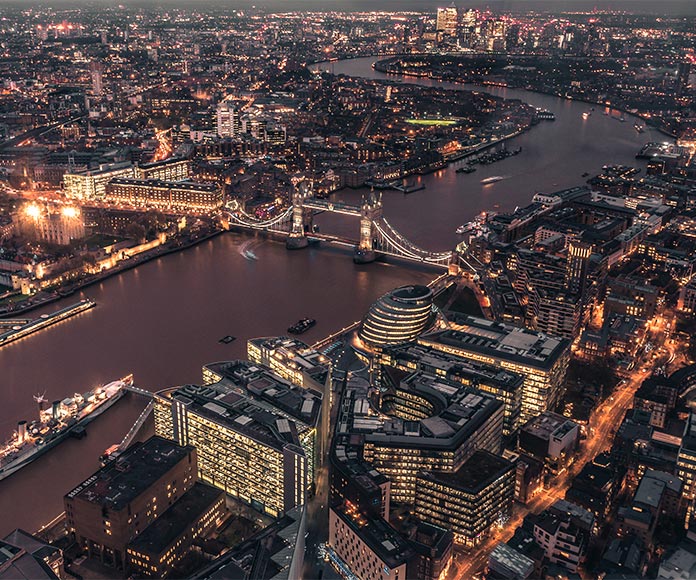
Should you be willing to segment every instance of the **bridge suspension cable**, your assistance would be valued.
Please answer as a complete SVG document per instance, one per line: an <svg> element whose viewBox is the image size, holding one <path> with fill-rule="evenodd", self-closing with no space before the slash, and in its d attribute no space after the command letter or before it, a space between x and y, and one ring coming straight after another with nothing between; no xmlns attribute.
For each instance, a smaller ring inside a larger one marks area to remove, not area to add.
<svg viewBox="0 0 696 580"><path fill-rule="evenodd" d="M401 234L383 217L378 221L374 222L375 227L385 240L395 248L399 252L409 258L426 262L444 264L448 263L452 256L452 252L440 253L429 252L420 248L411 242Z"/></svg>
<svg viewBox="0 0 696 580"><path fill-rule="evenodd" d="M240 209L235 212L228 212L231 219L247 227L258 229L266 229L279 224L290 220L293 209L290 205L284 212L275 217L268 220L261 220L257 219Z"/></svg>

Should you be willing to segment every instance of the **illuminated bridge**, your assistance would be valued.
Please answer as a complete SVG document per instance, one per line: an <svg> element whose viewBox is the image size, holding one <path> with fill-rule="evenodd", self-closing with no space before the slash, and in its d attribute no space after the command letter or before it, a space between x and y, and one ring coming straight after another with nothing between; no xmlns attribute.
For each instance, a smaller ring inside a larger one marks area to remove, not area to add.
<svg viewBox="0 0 696 580"><path fill-rule="evenodd" d="M382 214L381 196L372 192L363 198L361 206L315 198L307 194L307 188L300 187L294 192L292 205L273 218L260 219L246 212L235 203L229 205L226 212L230 225L254 231L270 232L285 236L288 249L305 248L312 239L354 247L354 262L359 263L368 263L374 261L377 255L386 255L443 268L454 266L463 266L473 274L478 274L482 265L473 262L471 256L465 256L466 250L465 246L459 246L456 250L448 252L432 252L421 248L409 240L395 229ZM329 234L313 232L313 219L315 215L326 212L335 213L359 218L359 239L353 240Z"/></svg>

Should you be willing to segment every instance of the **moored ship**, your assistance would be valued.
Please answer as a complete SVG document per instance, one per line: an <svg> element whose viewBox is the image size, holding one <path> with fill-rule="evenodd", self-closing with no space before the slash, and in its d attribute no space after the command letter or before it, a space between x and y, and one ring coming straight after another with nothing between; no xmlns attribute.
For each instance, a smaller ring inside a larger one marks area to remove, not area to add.
<svg viewBox="0 0 696 580"><path fill-rule="evenodd" d="M109 408L126 393L126 386L133 386L133 375L128 376L83 394L78 393L62 400L54 401L49 409L42 408L46 400L43 395L34 396L39 406L39 419L31 422L20 421L16 431L10 439L0 446L0 480L4 479L28 464L70 436L82 437L86 435L85 426Z"/></svg>
<svg viewBox="0 0 696 580"><path fill-rule="evenodd" d="M555 121L556 118L554 113L550 111L541 109L537 109L536 115L539 120L554 121Z"/></svg>

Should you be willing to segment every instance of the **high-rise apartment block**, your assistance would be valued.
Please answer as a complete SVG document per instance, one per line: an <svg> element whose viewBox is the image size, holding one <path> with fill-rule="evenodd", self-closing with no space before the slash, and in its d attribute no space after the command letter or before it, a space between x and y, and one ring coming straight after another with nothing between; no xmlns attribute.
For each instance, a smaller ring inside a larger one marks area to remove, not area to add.
<svg viewBox="0 0 696 580"><path fill-rule="evenodd" d="M241 132L241 124L240 113L238 107L229 101L224 101L217 106L217 133L219 137L230 137L235 138L239 136Z"/></svg>

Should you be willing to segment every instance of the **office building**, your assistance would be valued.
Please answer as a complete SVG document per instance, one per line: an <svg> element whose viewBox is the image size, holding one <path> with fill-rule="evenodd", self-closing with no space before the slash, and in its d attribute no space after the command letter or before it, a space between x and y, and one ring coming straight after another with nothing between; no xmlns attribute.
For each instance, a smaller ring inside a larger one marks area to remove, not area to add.
<svg viewBox="0 0 696 580"><path fill-rule="evenodd" d="M634 395L634 399L633 408L649 412L651 415L649 424L660 429L664 429L667 424L667 420L669 415L676 406L678 397L678 390L677 385L673 384L668 380L663 377L650 377L644 381Z"/></svg>
<svg viewBox="0 0 696 580"><path fill-rule="evenodd" d="M603 554L596 571L600 575L604 575L604 578L612 579L614 578L621 579L640 578L645 565L646 553L643 543L634 536L630 535L622 538L615 538L611 540Z"/></svg>
<svg viewBox="0 0 696 580"><path fill-rule="evenodd" d="M187 554L195 541L206 537L210 532L218 527L226 515L225 494L219 489L200 483L195 483L190 490L185 493L148 527L131 540L127 547L127 552L130 569L140 577L165 578L181 559Z"/></svg>
<svg viewBox="0 0 696 580"><path fill-rule="evenodd" d="M417 475L415 499L415 515L422 520L452 530L455 543L471 548L483 541L495 525L501 525L510 515L513 501L516 473L514 464L501 457L480 449L472 455L457 471L452 473L432 472L422 472Z"/></svg>
<svg viewBox="0 0 696 580"><path fill-rule="evenodd" d="M570 354L569 349L570 342L566 339L562 339L505 324L468 316L456 328L423 335L418 339L418 343L464 358L522 375L524 380L520 421L525 422L547 410L554 409L562 397Z"/></svg>
<svg viewBox="0 0 696 580"><path fill-rule="evenodd" d="M204 385L226 390L231 389L241 394L255 405L286 418L295 425L301 445L306 455L309 483L314 482L315 470L323 461L325 433L318 433L319 429L326 426L324 415L328 410L324 403L325 396L318 388L300 387L295 383L289 383L264 366L250 364L246 361L229 361L204 365L202 371Z"/></svg>
<svg viewBox="0 0 696 580"><path fill-rule="evenodd" d="M269 337L252 339L247 342L247 355L250 361L267 366L275 373L284 379L300 387L316 390L323 393L330 376L331 364L330 359L297 339L285 337Z"/></svg>
<svg viewBox="0 0 696 580"><path fill-rule="evenodd" d="M687 314L692 314L696 313L696 277L692 277L680 290L677 306L677 309Z"/></svg>
<svg viewBox="0 0 696 580"><path fill-rule="evenodd" d="M515 432L519 426L524 379L522 375L454 355L420 344L406 344L382 349L377 358L382 368L388 367L407 372L419 371L432 377L433 383L440 385L444 389L462 385L475 388L492 395L504 404L504 417L503 434L507 436Z"/></svg>
<svg viewBox="0 0 696 580"><path fill-rule="evenodd" d="M113 179L118 178L133 178L135 175L135 167L129 162L102 165L99 169L66 172L63 178L64 187L68 196L82 200L101 199L105 197L107 184Z"/></svg>
<svg viewBox="0 0 696 580"><path fill-rule="evenodd" d="M393 290L384 295L372 305L362 322L358 334L359 339L369 348L378 349L385 346L412 342L434 322L433 299L433 294L431 289L426 286L405 286Z"/></svg>
<svg viewBox="0 0 696 580"><path fill-rule="evenodd" d="M329 533L328 546L329 556L340 568L347 569L358 577L385 580L437 580L445 576L452 561L452 533L444 529L421 522L412 539L407 538L383 519L366 517L348 503L333 505L329 512Z"/></svg>
<svg viewBox="0 0 696 580"><path fill-rule="evenodd" d="M610 457L605 453L598 456L591 462L587 463L573 480L570 487L566 493L565 498L579 506L584 508L593 513L598 522L603 522L605 517L611 512L616 497L622 486L622 478L612 467Z"/></svg>
<svg viewBox="0 0 696 580"><path fill-rule="evenodd" d="M174 503L196 484L196 450L190 446L182 446L161 437L154 437L143 443L137 443L121 456L98 471L68 493L64 499L67 529L78 545L90 557L99 559L103 564L122 569L127 568L127 547L134 538L143 532Z"/></svg>
<svg viewBox="0 0 696 580"><path fill-rule="evenodd" d="M95 96L101 96L103 92L103 72L104 68L103 64L97 61L93 61L90 65L90 72L92 87L92 94Z"/></svg>
<svg viewBox="0 0 696 580"><path fill-rule="evenodd" d="M535 569L535 565L533 560L504 543L498 543L489 556L488 563L489 577L504 580L526 580L533 577Z"/></svg>
<svg viewBox="0 0 696 580"><path fill-rule="evenodd" d="M363 438L363 458L391 480L392 499L400 502L413 503L415 497L416 477L419 471L435 470L449 472L455 471L480 448L497 454L502 446L503 404L490 395L478 390L464 387L443 390L428 377L417 373L396 384L392 381L381 395L380 408L384 417L368 416L369 401L361 397L356 397L351 430Z"/></svg>
<svg viewBox="0 0 696 580"><path fill-rule="evenodd" d="M436 31L445 34L453 36L457 34L458 16L458 11L453 2L450 6L437 8L436 27Z"/></svg>
<svg viewBox="0 0 696 580"><path fill-rule="evenodd" d="M63 554L61 550L20 529L16 529L0 541L0 580L56 580L64 576L63 567Z"/></svg>
<svg viewBox="0 0 696 580"><path fill-rule="evenodd" d="M193 576L196 580L247 579L266 578L276 580L292 580L302 577L305 551L305 539L307 531L306 510L304 506L294 508L256 534L225 552Z"/></svg>
<svg viewBox="0 0 696 580"><path fill-rule="evenodd" d="M604 307L604 314L615 313L622 315L629 315L644 320L649 320L655 315L660 297L660 289L642 280L621 277L609 280Z"/></svg>
<svg viewBox="0 0 696 580"><path fill-rule="evenodd" d="M685 425L684 431L679 449L677 460L677 474L683 483L683 493L684 497L687 502L687 521L693 517L694 501L696 498L696 414L691 411Z"/></svg>
<svg viewBox="0 0 696 580"><path fill-rule="evenodd" d="M661 523L666 523L665 517L677 519L683 517L682 506L682 481L673 474L647 468L629 506L619 508L617 521L622 535L632 534L637 537L650 549L654 544L654 537L657 529Z"/></svg>
<svg viewBox="0 0 696 580"><path fill-rule="evenodd" d="M560 415L550 412L546 412L532 419L520 428L518 443L521 450L542 460L547 459L558 461L570 457L578 444L580 433L578 424Z"/></svg>
<svg viewBox="0 0 696 580"><path fill-rule="evenodd" d="M221 188L215 184L190 182L186 181L165 181L149 179L144 180L129 178L115 178L110 180L105 189L104 200L120 204L126 204L130 206L158 209L164 211L201 213L213 211L222 207L223 201L223 194Z"/></svg>
<svg viewBox="0 0 696 580"><path fill-rule="evenodd" d="M142 180L180 181L190 178L191 161L181 158L173 157L168 159L140 165L135 168L134 178Z"/></svg>
<svg viewBox="0 0 696 580"><path fill-rule="evenodd" d="M200 479L222 489L262 512L276 517L292 508L303 504L308 487L312 483L317 460L317 426L321 417L322 397L320 393L291 385L265 368L245 361L231 361L207 365L203 370L205 386L188 385L159 392L155 397L155 430L157 434L194 447L198 450L198 466Z"/></svg>
<svg viewBox="0 0 696 580"><path fill-rule="evenodd" d="M234 104L229 101L224 101L217 106L217 133L219 137L226 137L237 138L241 133L241 123L239 110Z"/></svg>

